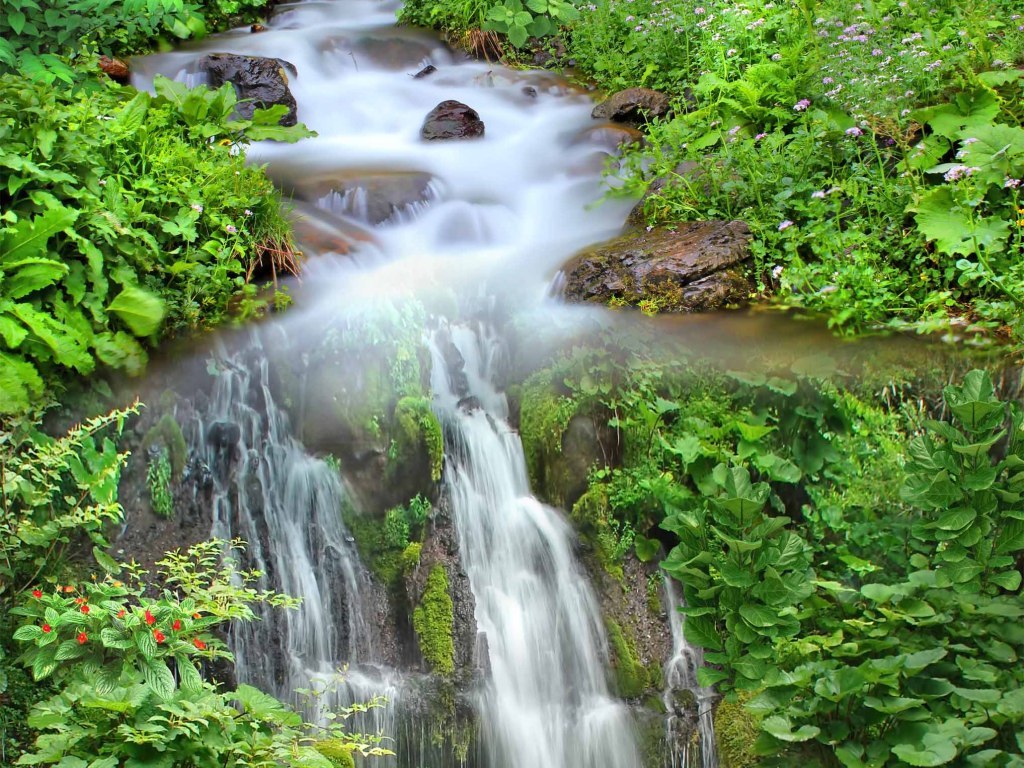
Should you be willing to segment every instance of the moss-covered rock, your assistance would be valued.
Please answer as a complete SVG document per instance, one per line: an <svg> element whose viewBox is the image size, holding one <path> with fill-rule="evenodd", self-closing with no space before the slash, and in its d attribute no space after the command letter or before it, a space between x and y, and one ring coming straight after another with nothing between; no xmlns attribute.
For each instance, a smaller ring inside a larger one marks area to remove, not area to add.
<svg viewBox="0 0 1024 768"><path fill-rule="evenodd" d="M430 400L425 396L412 397L408 396L400 399L395 406L393 418L394 426L393 435L395 455L391 465L394 471L408 471L411 464L416 464L424 454L429 461L429 474L431 482L438 482L441 477L444 450L442 429L439 421L430 406Z"/></svg>
<svg viewBox="0 0 1024 768"><path fill-rule="evenodd" d="M455 672L453 631L454 623L454 606L449 591L448 577L445 568L440 564L434 566L428 576L422 597L413 614L413 624L423 658L434 672L444 675L451 675Z"/></svg>
<svg viewBox="0 0 1024 768"><path fill-rule="evenodd" d="M753 750L759 731L758 719L745 707L745 703L754 695L750 693L740 693L735 701L725 699L720 702L714 715L714 725L720 768L753 768L760 763Z"/></svg>
<svg viewBox="0 0 1024 768"><path fill-rule="evenodd" d="M166 413L144 435L141 448L145 455L153 448L166 452L174 477L179 476L185 467L188 455L188 448L180 426L171 413Z"/></svg>
<svg viewBox="0 0 1024 768"><path fill-rule="evenodd" d="M610 649L615 691L620 697L628 699L638 699L651 689L657 686L660 679L660 668L655 663L650 670L639 660L635 641L624 632L622 626L613 619L606 617L605 621Z"/></svg>

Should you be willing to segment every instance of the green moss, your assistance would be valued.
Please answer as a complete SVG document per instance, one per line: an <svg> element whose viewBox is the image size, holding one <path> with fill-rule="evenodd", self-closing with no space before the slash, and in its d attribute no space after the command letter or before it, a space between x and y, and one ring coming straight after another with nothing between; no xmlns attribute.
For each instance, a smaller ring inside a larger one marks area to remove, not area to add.
<svg viewBox="0 0 1024 768"><path fill-rule="evenodd" d="M322 755L328 759L335 768L355 768L355 761L353 755L353 746L346 742L335 739L328 739L319 741L313 744L314 748Z"/></svg>
<svg viewBox="0 0 1024 768"><path fill-rule="evenodd" d="M170 413L166 413L161 418L143 437L142 448L144 454L153 446L162 447L166 450L173 474L176 478L183 470L187 461L188 449L181 429L176 420Z"/></svg>
<svg viewBox="0 0 1024 768"><path fill-rule="evenodd" d="M419 451L425 449L429 459L431 480L435 482L440 481L443 463L443 437L441 425L431 408L429 398L424 397L402 397L396 405L394 412L394 434L396 457L399 463L413 459Z"/></svg>
<svg viewBox="0 0 1024 768"><path fill-rule="evenodd" d="M612 516L606 484L602 482L593 482L588 489L573 506L571 516L577 530L583 538L592 545L598 562L607 573L621 583L625 578L621 562L616 557L619 539L611 525Z"/></svg>
<svg viewBox="0 0 1024 768"><path fill-rule="evenodd" d="M754 745L760 731L757 719L744 705L753 697L754 693L740 693L735 701L725 699L720 702L714 716L714 725L718 755L721 768L752 768L760 763L754 753Z"/></svg>
<svg viewBox="0 0 1024 768"><path fill-rule="evenodd" d="M421 601L414 611L413 623L423 657L434 671L444 675L451 675L454 671L454 644L453 639L454 617L454 606L450 596L447 573L442 565L435 565L428 576Z"/></svg>
<svg viewBox="0 0 1024 768"><path fill-rule="evenodd" d="M412 542L404 550L401 556L402 572L407 575L412 573L419 566L422 547L422 543L418 542Z"/></svg>
<svg viewBox="0 0 1024 768"><path fill-rule="evenodd" d="M638 661L635 645L625 634L621 626L611 618L606 618L606 626L612 657L612 663L616 693L622 698L640 698L648 687L648 670Z"/></svg>
<svg viewBox="0 0 1024 768"><path fill-rule="evenodd" d="M524 382L521 389L520 433L532 486L550 500L558 502L549 496L554 484L550 477L555 459L560 456L562 436L577 406L573 400L557 393L552 383L552 371L544 370L536 373Z"/></svg>
<svg viewBox="0 0 1024 768"><path fill-rule="evenodd" d="M393 589L399 584L403 570L402 561L402 551L389 546L385 537L385 529L380 520L359 514L349 505L345 505L341 513L346 526L354 539L362 560L370 569L379 582Z"/></svg>

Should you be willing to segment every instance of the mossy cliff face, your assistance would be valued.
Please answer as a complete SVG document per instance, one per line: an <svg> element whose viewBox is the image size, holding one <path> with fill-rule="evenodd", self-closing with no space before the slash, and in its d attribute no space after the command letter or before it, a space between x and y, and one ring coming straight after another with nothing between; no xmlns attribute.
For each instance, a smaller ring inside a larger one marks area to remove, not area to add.
<svg viewBox="0 0 1024 768"><path fill-rule="evenodd" d="M760 730L757 718L744 707L753 695L745 692L735 701L721 700L714 715L715 732L720 768L754 768L760 764L753 749Z"/></svg>
<svg viewBox="0 0 1024 768"><path fill-rule="evenodd" d="M448 676L455 672L453 636L454 612L446 571L442 565L435 565L427 577L422 596L413 613L413 624L424 660L433 672Z"/></svg>

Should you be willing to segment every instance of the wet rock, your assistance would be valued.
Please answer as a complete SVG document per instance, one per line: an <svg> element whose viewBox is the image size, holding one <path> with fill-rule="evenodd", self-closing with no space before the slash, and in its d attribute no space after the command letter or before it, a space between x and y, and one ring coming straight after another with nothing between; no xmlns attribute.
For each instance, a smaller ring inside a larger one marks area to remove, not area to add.
<svg viewBox="0 0 1024 768"><path fill-rule="evenodd" d="M429 37L416 30L405 29L389 30L386 37L380 34L333 35L323 40L319 47L321 52L334 55L339 61L357 69L373 68L389 71L400 71L423 66L424 61L430 59L437 49L436 43Z"/></svg>
<svg viewBox="0 0 1024 768"><path fill-rule="evenodd" d="M648 88L630 88L614 94L595 107L591 113L593 118L610 120L635 124L643 124L654 118L658 118L668 114L670 107L669 99L666 95Z"/></svg>
<svg viewBox="0 0 1024 768"><path fill-rule="evenodd" d="M264 25L259 23L255 23L250 26L250 33L261 33L267 31L268 28Z"/></svg>
<svg viewBox="0 0 1024 768"><path fill-rule="evenodd" d="M616 150L621 147L633 144L642 144L644 140L643 132L631 126L611 123L585 128L579 135L580 139L592 143L597 144L611 151Z"/></svg>
<svg viewBox="0 0 1024 768"><path fill-rule="evenodd" d="M222 451L229 450L236 447L241 438L241 428L236 424L228 422L213 422L207 431L206 436L207 443L214 447L215 451Z"/></svg>
<svg viewBox="0 0 1024 768"><path fill-rule="evenodd" d="M528 97L534 99L538 96L538 92L536 87L532 86L524 86L521 90L522 93Z"/></svg>
<svg viewBox="0 0 1024 768"><path fill-rule="evenodd" d="M98 62L99 69L112 79L121 84L127 84L130 79L130 72L127 63L122 60L117 58L112 58L105 55L99 57Z"/></svg>
<svg viewBox="0 0 1024 768"><path fill-rule="evenodd" d="M203 57L199 62L199 69L207 74L211 87L217 88L226 82L231 82L240 101L236 108L237 115L243 119L250 119L256 108L266 108L279 104L288 107L288 112L278 121L281 126L294 126L297 122L297 103L289 88L286 70L296 73L294 65L279 59L223 53L215 53Z"/></svg>
<svg viewBox="0 0 1024 768"><path fill-rule="evenodd" d="M436 195L433 177L426 172L341 173L301 176L290 181L276 179L284 190L296 198L307 201L333 213L353 218L371 225L378 225L405 214L409 214L429 203Z"/></svg>
<svg viewBox="0 0 1024 768"><path fill-rule="evenodd" d="M429 64L413 75L414 79L421 79L437 71L437 68L433 65Z"/></svg>
<svg viewBox="0 0 1024 768"><path fill-rule="evenodd" d="M484 124L475 110L463 103L453 100L447 100L438 104L426 117L421 129L421 137L426 140L468 139L482 137L484 133Z"/></svg>
<svg viewBox="0 0 1024 768"><path fill-rule="evenodd" d="M317 208L312 204L296 200L289 216L297 242L305 256L331 253L340 255L349 254L357 244L375 242L371 232L349 219L336 216Z"/></svg>
<svg viewBox="0 0 1024 768"><path fill-rule="evenodd" d="M461 398L456 405L461 411L470 412L474 410L481 410L483 407L479 398L474 395Z"/></svg>
<svg viewBox="0 0 1024 768"><path fill-rule="evenodd" d="M680 312L705 311L744 301L752 287L743 275L742 264L751 257L748 246L750 235L747 225L739 221L681 222L675 230L659 229L649 232L635 232L586 250L576 256L562 268L566 276L564 294L570 300L606 303L615 299L633 305L648 300L660 311Z"/></svg>
<svg viewBox="0 0 1024 768"><path fill-rule="evenodd" d="M465 372L465 359L447 332L437 334L436 340L448 371L452 390L460 399L465 399L469 394L469 387L468 378Z"/></svg>

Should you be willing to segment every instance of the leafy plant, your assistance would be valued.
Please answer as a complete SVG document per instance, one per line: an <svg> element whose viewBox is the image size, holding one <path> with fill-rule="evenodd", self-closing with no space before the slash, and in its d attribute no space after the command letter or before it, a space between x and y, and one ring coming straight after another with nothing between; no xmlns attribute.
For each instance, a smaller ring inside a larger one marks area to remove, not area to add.
<svg viewBox="0 0 1024 768"><path fill-rule="evenodd" d="M162 518L170 518L174 513L173 500L170 486L172 478L172 472L170 460L166 452L161 450L151 457L148 463L146 480L153 512Z"/></svg>

